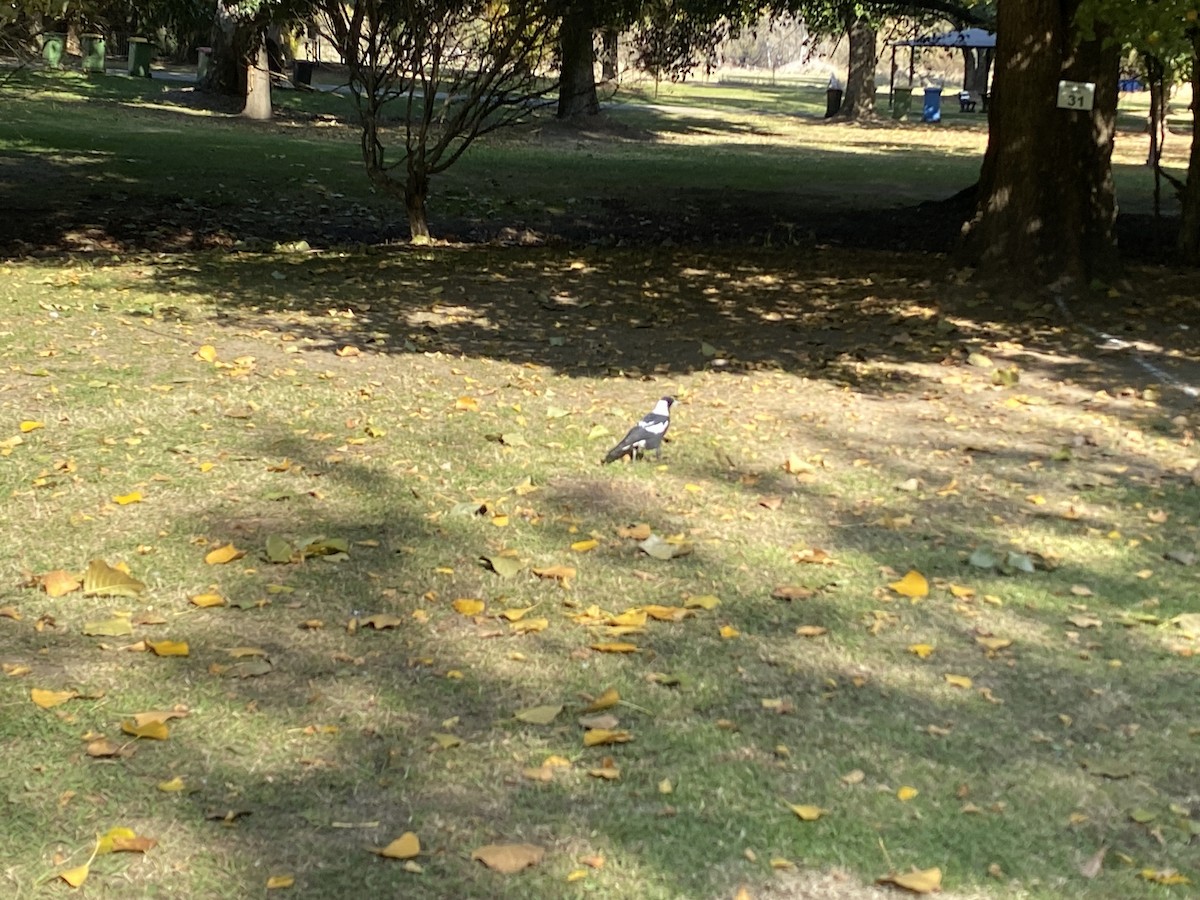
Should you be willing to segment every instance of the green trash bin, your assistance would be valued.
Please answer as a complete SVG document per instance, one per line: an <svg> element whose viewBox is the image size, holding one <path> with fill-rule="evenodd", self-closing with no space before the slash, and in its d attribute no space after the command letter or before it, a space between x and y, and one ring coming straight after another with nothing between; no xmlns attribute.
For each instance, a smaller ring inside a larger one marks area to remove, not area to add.
<svg viewBox="0 0 1200 900"><path fill-rule="evenodd" d="M104 74L106 66L106 46L104 36L97 34L85 34L80 37L82 57L82 68L84 72Z"/></svg>
<svg viewBox="0 0 1200 900"><path fill-rule="evenodd" d="M896 91L893 95L892 114L892 119L899 120L905 118L911 110L912 104L912 92L910 87Z"/></svg>
<svg viewBox="0 0 1200 900"><path fill-rule="evenodd" d="M141 37L130 37L128 45L128 73L134 76L151 78L152 46L147 38Z"/></svg>
<svg viewBox="0 0 1200 900"><path fill-rule="evenodd" d="M53 68L60 68L66 42L66 34L51 32L43 34L43 42L42 49L43 57L48 67Z"/></svg>

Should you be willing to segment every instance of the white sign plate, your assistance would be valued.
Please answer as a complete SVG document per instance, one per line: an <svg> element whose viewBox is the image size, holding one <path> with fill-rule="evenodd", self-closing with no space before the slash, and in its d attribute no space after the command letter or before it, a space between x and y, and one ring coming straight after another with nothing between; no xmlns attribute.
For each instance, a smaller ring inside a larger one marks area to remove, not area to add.
<svg viewBox="0 0 1200 900"><path fill-rule="evenodd" d="M1089 111L1093 109L1094 102L1095 84L1087 82L1060 81L1058 85L1057 107L1070 110Z"/></svg>

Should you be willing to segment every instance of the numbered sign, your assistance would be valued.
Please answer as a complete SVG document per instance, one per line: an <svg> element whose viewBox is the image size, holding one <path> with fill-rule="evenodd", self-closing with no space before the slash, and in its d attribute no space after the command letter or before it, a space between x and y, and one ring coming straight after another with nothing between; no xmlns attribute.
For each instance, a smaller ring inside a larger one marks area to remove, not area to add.
<svg viewBox="0 0 1200 900"><path fill-rule="evenodd" d="M1094 102L1095 84L1088 82L1082 82L1060 81L1058 85L1057 107L1070 110L1089 111L1093 109Z"/></svg>

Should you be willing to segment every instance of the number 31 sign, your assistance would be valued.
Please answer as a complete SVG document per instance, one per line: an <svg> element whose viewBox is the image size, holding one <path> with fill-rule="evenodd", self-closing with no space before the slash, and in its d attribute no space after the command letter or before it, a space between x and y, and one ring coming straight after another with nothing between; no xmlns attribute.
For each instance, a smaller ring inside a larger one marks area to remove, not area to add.
<svg viewBox="0 0 1200 900"><path fill-rule="evenodd" d="M1094 102L1095 84L1082 82L1060 81L1058 84L1057 107L1070 110L1089 111L1093 109Z"/></svg>

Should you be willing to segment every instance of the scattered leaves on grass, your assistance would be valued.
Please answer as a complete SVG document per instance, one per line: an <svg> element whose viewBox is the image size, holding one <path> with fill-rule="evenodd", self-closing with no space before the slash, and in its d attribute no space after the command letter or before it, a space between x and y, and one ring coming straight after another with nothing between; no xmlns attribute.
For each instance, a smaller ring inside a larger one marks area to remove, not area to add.
<svg viewBox="0 0 1200 900"><path fill-rule="evenodd" d="M525 843L515 844L493 844L480 847L472 852L471 858L482 863L491 870L505 874L512 874L537 865L543 860L546 850L541 847Z"/></svg>

